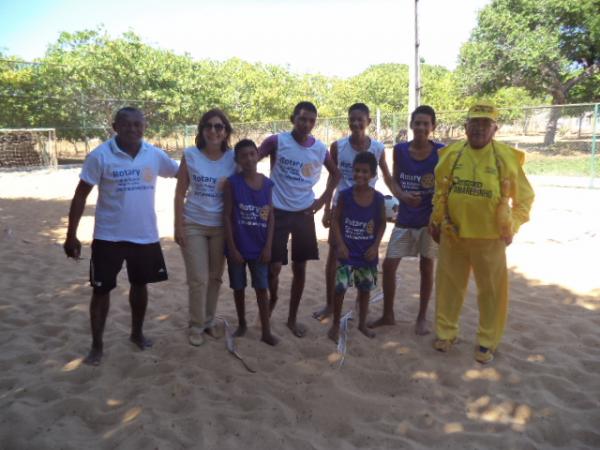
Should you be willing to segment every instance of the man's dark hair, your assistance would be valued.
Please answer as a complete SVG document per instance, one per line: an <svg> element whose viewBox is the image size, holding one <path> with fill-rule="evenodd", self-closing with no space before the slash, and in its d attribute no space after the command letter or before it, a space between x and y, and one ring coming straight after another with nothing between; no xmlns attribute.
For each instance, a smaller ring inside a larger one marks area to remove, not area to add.
<svg viewBox="0 0 600 450"><path fill-rule="evenodd" d="M258 151L257 145L256 144L253 140L249 139L242 139L235 144L234 149L234 158L237 163L239 151L243 148L246 147L252 147L256 149Z"/></svg>
<svg viewBox="0 0 600 450"><path fill-rule="evenodd" d="M435 125L436 123L436 115L435 111L431 106L425 105L420 105L412 112L411 117L411 123L414 121L417 114L422 114L429 115L431 118L432 124Z"/></svg>
<svg viewBox="0 0 600 450"><path fill-rule="evenodd" d="M144 117L144 113L139 109L135 107L128 106L120 109L115 113L114 120L115 123L119 121L122 117L123 115L131 113L140 114Z"/></svg>
<svg viewBox="0 0 600 450"><path fill-rule="evenodd" d="M312 103L307 101L302 101L297 104L294 108L292 116L292 120L294 118L299 114L301 110L305 110L309 112L314 112L312 113L318 114L316 106Z"/></svg>
<svg viewBox="0 0 600 450"><path fill-rule="evenodd" d="M353 168L357 164L368 164L372 174L375 174L377 170L377 161L374 155L367 151L359 152L354 159L353 164Z"/></svg>
<svg viewBox="0 0 600 450"><path fill-rule="evenodd" d="M367 105L363 103L356 103L352 105L351 105L348 110L348 114L349 114L353 111L357 111L365 113L369 118L370 116L370 111Z"/></svg>

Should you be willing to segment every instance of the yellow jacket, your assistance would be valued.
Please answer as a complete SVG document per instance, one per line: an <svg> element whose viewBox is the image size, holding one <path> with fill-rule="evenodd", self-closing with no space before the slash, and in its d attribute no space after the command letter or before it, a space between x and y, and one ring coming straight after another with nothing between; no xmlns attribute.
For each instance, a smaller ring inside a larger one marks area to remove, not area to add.
<svg viewBox="0 0 600 450"><path fill-rule="evenodd" d="M534 193L522 168L524 161L524 153L494 140L482 149L473 150L464 139L441 149L439 153L439 161L435 169L436 193L433 200L434 208L431 218L432 225L441 226L443 233L455 235L461 238L495 239L516 233L521 225L529 220L529 214L534 197Z"/></svg>

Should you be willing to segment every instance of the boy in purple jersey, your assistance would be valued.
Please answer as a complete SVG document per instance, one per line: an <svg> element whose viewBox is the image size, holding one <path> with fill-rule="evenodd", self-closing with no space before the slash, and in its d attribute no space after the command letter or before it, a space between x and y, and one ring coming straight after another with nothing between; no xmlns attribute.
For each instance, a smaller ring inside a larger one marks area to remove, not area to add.
<svg viewBox="0 0 600 450"><path fill-rule="evenodd" d="M353 161L356 155L361 152L369 152L375 155L385 183L392 193L397 193L398 189L391 175L386 161L384 144L369 137L367 133L368 128L371 123L370 111L367 105L363 103L355 103L348 108L348 124L351 135L333 142L330 147L330 156L340 171L341 177L337 187L336 197L343 190L353 186ZM329 250L325 268L326 284L326 303L324 307L314 312L312 317L321 321L327 318L332 314L335 291L335 281L337 260L334 240L330 229L328 241L329 245ZM322 223L327 228L331 226L332 211L337 199L334 195L333 205L326 203L323 215ZM377 180L377 171L369 184L374 187Z"/></svg>
<svg viewBox="0 0 600 450"><path fill-rule="evenodd" d="M305 283L307 261L319 258L314 219L314 214L326 203L330 201L333 191L339 180L339 171L330 157L325 144L312 137L311 132L317 121L317 108L311 102L300 102L295 106L291 119L293 126L292 131L271 136L262 143L259 149L259 159L270 155L271 161L271 178L273 182L274 230L269 277L270 307L272 312L278 299L278 282L282 266L288 262L288 241L291 235L291 251L293 276L290 297L290 304L287 325L295 336L304 337L307 327L297 322L297 314ZM331 180L322 196L316 199L313 188L319 180L323 165L331 175Z"/></svg>
<svg viewBox="0 0 600 450"><path fill-rule="evenodd" d="M374 155L368 152L357 153L353 163L354 186L340 192L331 225L335 241L339 264L336 271L334 306L333 311L333 323L327 335L334 341L338 341L342 305L346 290L353 285L358 289L359 316L359 330L366 336L372 338L376 334L366 326L370 293L376 283L377 275L378 251L386 226L385 208L383 195L369 185L369 181L375 176L377 169L377 161Z"/></svg>
<svg viewBox="0 0 600 450"><path fill-rule="evenodd" d="M432 209L432 201L434 190L434 169L438 161L438 150L444 145L428 140L435 127L436 122L435 111L429 106L423 105L416 108L412 114L410 126L414 134L414 138L411 142L397 144L394 148L393 169L393 177L401 191L399 196L400 204L395 226L388 244L386 257L383 263L383 282L384 304L382 317L368 326L395 325L393 306L396 288L396 272L402 257L420 255L420 304L415 329L415 334L424 335L429 332L426 325L426 313L433 286L434 259L437 253L437 247L428 231L428 224Z"/></svg>
<svg viewBox="0 0 600 450"><path fill-rule="evenodd" d="M262 328L262 341L270 345L277 345L278 339L270 332L270 311L267 293L268 283L268 264L270 260L274 226L274 220L271 195L273 184L271 180L257 172L258 150L255 143L248 139L243 139L234 146L235 160L242 171L228 178L224 185L224 222L227 251L228 269L231 287L234 291L234 297L239 325L234 336L243 336L247 328L245 311L246 264L250 270L253 287L256 293Z"/></svg>

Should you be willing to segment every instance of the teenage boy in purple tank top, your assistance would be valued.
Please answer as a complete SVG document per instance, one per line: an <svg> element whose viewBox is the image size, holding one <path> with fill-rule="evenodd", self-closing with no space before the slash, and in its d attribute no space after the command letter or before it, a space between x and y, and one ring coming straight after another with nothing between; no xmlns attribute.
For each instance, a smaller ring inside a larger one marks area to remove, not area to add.
<svg viewBox="0 0 600 450"><path fill-rule="evenodd" d="M234 148L236 162L242 171L229 177L224 185L224 221L228 267L230 285L233 290L239 326L234 335L238 337L245 334L247 327L245 316L246 264L250 270L253 288L255 289L262 328L262 341L270 345L277 345L278 339L271 334L269 321L270 312L267 292L268 284L268 265L270 260L274 226L274 220L271 197L273 184L270 179L257 172L258 150L255 143L248 139L243 139L236 144Z"/></svg>
<svg viewBox="0 0 600 450"><path fill-rule="evenodd" d="M383 263L383 282L384 304L382 317L368 326L395 325L395 320L393 306L396 288L396 272L402 257L415 257L420 254L420 303L415 329L415 334L424 335L429 332L426 323L426 313L433 286L434 261L437 253L437 246L428 232L428 224L432 209L432 201L434 190L434 169L438 161L438 150L444 145L432 141L428 138L435 128L436 120L435 111L429 106L423 105L416 108L412 114L410 126L414 134L413 141L398 144L394 148L393 177L401 191L399 195L400 204L395 226L388 244L386 257Z"/></svg>
<svg viewBox="0 0 600 450"><path fill-rule="evenodd" d="M366 326L370 293L376 284L377 274L378 251L386 226L385 208L383 195L368 184L377 172L377 160L371 152L361 152L354 158L353 167L354 186L340 192L331 225L335 242L339 264L336 270L333 322L328 335L334 342L338 341L342 305L346 290L354 285L358 292L359 316L359 330L366 336L372 338L376 334Z"/></svg>
<svg viewBox="0 0 600 450"><path fill-rule="evenodd" d="M293 274L290 297L290 304L287 325L295 336L304 337L307 327L297 322L297 314L305 283L307 261L319 259L314 218L314 213L330 201L333 191L339 180L339 171L330 157L325 145L310 134L316 123L317 115L317 108L311 102L300 102L295 106L291 119L293 126L291 133L282 133L271 136L262 143L259 149L259 160L269 155L271 159L271 178L275 184L273 190L274 219L275 223L269 276L270 308L272 313L278 299L278 284L282 265L287 264L288 258L287 244L291 233L292 247L292 268ZM323 165L328 170L332 179L322 196L316 199L313 190L314 185L318 182Z"/></svg>

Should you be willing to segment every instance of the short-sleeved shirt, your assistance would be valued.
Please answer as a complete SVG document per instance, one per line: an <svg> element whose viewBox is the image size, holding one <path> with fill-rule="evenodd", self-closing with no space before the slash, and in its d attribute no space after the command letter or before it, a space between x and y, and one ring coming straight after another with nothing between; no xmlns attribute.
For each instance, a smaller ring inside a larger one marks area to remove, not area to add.
<svg viewBox="0 0 600 450"><path fill-rule="evenodd" d="M262 185L258 190L249 186L245 180L243 174L239 173L228 178L231 187L232 201L232 219L233 237L236 247L246 261L259 259L267 240L268 221L272 205L271 199L273 183L269 178L264 177Z"/></svg>
<svg viewBox="0 0 600 450"><path fill-rule="evenodd" d="M337 187L336 193L333 201L334 205L337 203L337 198L340 192L353 186L354 185L353 172L353 163L355 158L360 152L355 149L351 144L350 137L346 137L337 141L337 164L341 174L341 178ZM371 139L369 148L366 150L374 155L378 163L380 160L385 148L383 144L375 140ZM376 174L369 182L370 187L375 187L378 178Z"/></svg>
<svg viewBox="0 0 600 450"><path fill-rule="evenodd" d="M271 169L271 179L274 183L273 192L273 204L275 208L291 212L304 210L311 206L315 198L313 188L320 178L322 167L328 155L327 147L320 141L313 138L314 142L307 148L296 141L290 132L277 134L277 145L274 162Z"/></svg>
<svg viewBox="0 0 600 450"><path fill-rule="evenodd" d="M406 228L420 228L428 225L432 210L432 201L435 188L435 180L434 169L439 160L438 151L445 144L430 141L433 148L429 156L423 160L416 160L411 157L409 151L411 142L405 142L398 144L394 147L394 159L396 178L395 180L403 191L407 192L420 194L421 198L421 203L416 207L412 207L402 202L400 202L396 220L396 226Z"/></svg>
<svg viewBox="0 0 600 450"><path fill-rule="evenodd" d="M119 148L114 138L103 143L89 154L84 162L80 176L81 180L90 185L97 185L99 191L95 214L94 238L113 242L124 241L142 244L154 243L159 241L155 209L155 190L157 177L172 177L176 175L179 165L162 150L153 146L146 142L142 142L141 148L134 158Z"/></svg>
<svg viewBox="0 0 600 450"><path fill-rule="evenodd" d="M349 259L340 259L340 263L358 267L370 267L377 266L378 258L367 262L364 255L370 246L374 244L378 232L381 226L382 209L384 204L384 195L377 191L374 192L373 200L370 205L365 207L356 203L353 196L353 189L352 187L340 192L340 198L343 203L343 209L341 213L341 223L340 223L342 238L349 252Z"/></svg>
<svg viewBox="0 0 600 450"><path fill-rule="evenodd" d="M226 150L218 160L211 160L200 150L196 147L190 147L183 150L190 182L184 206L184 218L189 221L206 226L223 226L223 185L226 179L235 173L237 167L234 158L234 152L230 149Z"/></svg>

